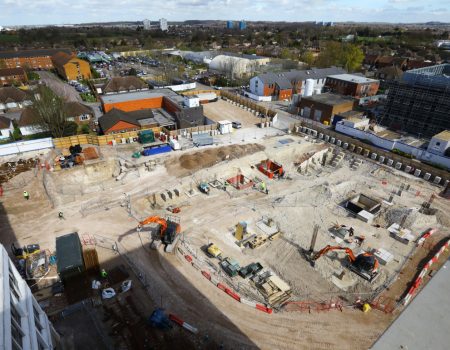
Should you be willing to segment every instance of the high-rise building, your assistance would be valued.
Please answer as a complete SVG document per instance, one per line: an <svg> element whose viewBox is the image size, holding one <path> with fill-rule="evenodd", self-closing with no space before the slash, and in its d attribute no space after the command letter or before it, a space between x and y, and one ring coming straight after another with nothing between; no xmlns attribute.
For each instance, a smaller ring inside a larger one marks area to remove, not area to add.
<svg viewBox="0 0 450 350"><path fill-rule="evenodd" d="M430 137L450 128L450 120L449 116L450 106L450 64L443 64L407 71L404 73L400 82L389 82L389 90L382 118L381 123L395 130L404 131L421 136Z"/></svg>
<svg viewBox="0 0 450 350"><path fill-rule="evenodd" d="M234 25L233 21L228 20L226 26L227 24L227 29L233 29Z"/></svg>
<svg viewBox="0 0 450 350"><path fill-rule="evenodd" d="M241 30L245 30L247 26L245 21L241 20L239 23L239 29Z"/></svg>
<svg viewBox="0 0 450 350"><path fill-rule="evenodd" d="M149 19L145 19L144 18L143 23L144 30L150 30L151 28L151 21Z"/></svg>
<svg viewBox="0 0 450 350"><path fill-rule="evenodd" d="M10 259L4 247L0 243L0 345L0 349L28 349L32 350L49 349L60 349L60 338L49 321L47 316L38 303L32 294L30 289Z"/></svg>
<svg viewBox="0 0 450 350"><path fill-rule="evenodd" d="M165 18L162 18L159 20L160 24L160 28L162 31L166 31L168 30L168 26L167 21Z"/></svg>

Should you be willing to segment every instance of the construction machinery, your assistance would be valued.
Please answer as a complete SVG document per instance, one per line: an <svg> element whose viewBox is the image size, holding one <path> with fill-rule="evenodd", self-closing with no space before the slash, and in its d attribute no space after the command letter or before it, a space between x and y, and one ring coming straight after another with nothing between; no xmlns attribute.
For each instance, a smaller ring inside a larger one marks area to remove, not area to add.
<svg viewBox="0 0 450 350"><path fill-rule="evenodd" d="M335 246L328 245L316 253L312 257L312 261L315 261L330 251L339 250L344 250L348 258L350 263L349 268L354 272L365 279L371 282L378 276L379 263L376 257L372 253L368 252L364 252L355 257L354 253L351 249L347 247Z"/></svg>
<svg viewBox="0 0 450 350"><path fill-rule="evenodd" d="M165 252L171 252L176 243L178 239L181 228L178 217L170 216L166 219L158 216L151 216L138 223L138 231L142 230L142 227L149 224L154 223L159 225L159 231L158 235L162 243L166 245Z"/></svg>
<svg viewBox="0 0 450 350"><path fill-rule="evenodd" d="M212 257L218 258L220 260L222 256L222 252L218 247L218 246L213 243L211 243L207 246L206 250L207 254Z"/></svg>
<svg viewBox="0 0 450 350"><path fill-rule="evenodd" d="M25 259L29 256L36 253L40 251L40 246L37 244L33 244L25 246L21 248L17 248L14 243L11 246L11 251L12 253L18 260Z"/></svg>
<svg viewBox="0 0 450 350"><path fill-rule="evenodd" d="M209 183L203 182L201 182L198 187L201 192L207 194L211 193L210 192L210 188L208 184Z"/></svg>
<svg viewBox="0 0 450 350"><path fill-rule="evenodd" d="M232 258L228 257L226 258L220 262L220 264L224 271L231 277L233 277L237 275L240 269L239 263L235 260Z"/></svg>

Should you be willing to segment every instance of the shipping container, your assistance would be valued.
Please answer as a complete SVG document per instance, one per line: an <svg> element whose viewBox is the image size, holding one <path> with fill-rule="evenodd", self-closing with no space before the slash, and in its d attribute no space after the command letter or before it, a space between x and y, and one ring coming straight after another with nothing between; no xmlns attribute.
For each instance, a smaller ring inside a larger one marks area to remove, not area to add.
<svg viewBox="0 0 450 350"><path fill-rule="evenodd" d="M58 274L63 281L71 278L81 274L85 270L82 251L82 248L78 233L74 233L66 234L67 235L56 237L56 242L57 270Z"/></svg>

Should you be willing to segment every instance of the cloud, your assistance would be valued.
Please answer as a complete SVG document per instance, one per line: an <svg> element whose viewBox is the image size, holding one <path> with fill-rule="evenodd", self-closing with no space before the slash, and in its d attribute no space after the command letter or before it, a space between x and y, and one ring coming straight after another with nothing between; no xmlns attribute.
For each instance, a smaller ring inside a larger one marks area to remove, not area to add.
<svg viewBox="0 0 450 350"><path fill-rule="evenodd" d="M171 21L177 21L193 19L217 19L221 20L232 19L284 21L313 21L317 20L332 21L342 21L373 22L377 21L404 22L449 21L449 8L442 4L448 4L450 0L436 0L432 1L419 11L418 7L424 5L423 0L384 0L368 2L357 0L280 0L276 1L272 0L164 0L160 2L145 0L0 0L0 25L41 24L82 23L101 20L106 21L137 21L146 18L154 20L164 17Z"/></svg>

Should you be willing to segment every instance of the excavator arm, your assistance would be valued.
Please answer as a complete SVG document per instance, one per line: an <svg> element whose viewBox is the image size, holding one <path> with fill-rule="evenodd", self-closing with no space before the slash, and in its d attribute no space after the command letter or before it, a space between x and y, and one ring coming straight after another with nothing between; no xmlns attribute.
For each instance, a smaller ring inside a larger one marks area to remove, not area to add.
<svg viewBox="0 0 450 350"><path fill-rule="evenodd" d="M354 262L356 258L353 253L353 252L350 248L344 247L327 245L327 246L322 249L314 255L312 259L315 260L319 259L320 257L324 255L330 251L337 250L344 250L347 255L352 263Z"/></svg>
<svg viewBox="0 0 450 350"><path fill-rule="evenodd" d="M164 219L158 216L151 216L140 222L139 221L138 229L140 229L144 226L151 223L156 223L160 225L160 236L163 237L165 232L167 228L167 221Z"/></svg>

